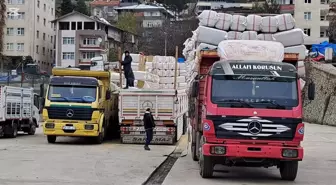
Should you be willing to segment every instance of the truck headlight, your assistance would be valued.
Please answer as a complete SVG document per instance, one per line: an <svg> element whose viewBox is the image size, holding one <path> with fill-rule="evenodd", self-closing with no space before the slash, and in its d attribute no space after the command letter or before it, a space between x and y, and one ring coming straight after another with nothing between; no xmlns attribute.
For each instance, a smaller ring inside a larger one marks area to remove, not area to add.
<svg viewBox="0 0 336 185"><path fill-rule="evenodd" d="M226 148L223 146L213 146L210 148L210 152L211 154L222 155L226 154Z"/></svg>
<svg viewBox="0 0 336 185"><path fill-rule="evenodd" d="M298 150L296 149L283 149L282 152L282 156L288 158L297 158L298 156Z"/></svg>
<svg viewBox="0 0 336 185"><path fill-rule="evenodd" d="M54 123L45 123L45 128L52 129L56 126L55 125Z"/></svg>

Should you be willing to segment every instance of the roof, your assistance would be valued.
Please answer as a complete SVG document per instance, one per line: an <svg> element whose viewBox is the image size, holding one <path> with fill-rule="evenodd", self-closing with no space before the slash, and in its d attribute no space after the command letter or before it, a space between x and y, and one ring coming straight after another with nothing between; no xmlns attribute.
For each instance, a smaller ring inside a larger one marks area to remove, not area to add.
<svg viewBox="0 0 336 185"><path fill-rule="evenodd" d="M157 6L152 5L140 4L138 5L134 5L130 6L120 7L116 8L116 10L160 10L158 9L163 10L167 10L163 7Z"/></svg>
<svg viewBox="0 0 336 185"><path fill-rule="evenodd" d="M89 5L94 6L119 6L120 4L120 0L107 0L109 1L105 0L95 0L89 3L91 4Z"/></svg>

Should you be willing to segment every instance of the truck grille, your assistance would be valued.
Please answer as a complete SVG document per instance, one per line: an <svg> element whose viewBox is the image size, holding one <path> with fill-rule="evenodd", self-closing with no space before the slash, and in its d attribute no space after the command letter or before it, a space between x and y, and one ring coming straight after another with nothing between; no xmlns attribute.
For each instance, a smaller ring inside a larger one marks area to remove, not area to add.
<svg viewBox="0 0 336 185"><path fill-rule="evenodd" d="M48 115L50 119L59 119L76 120L91 120L92 114L94 110L91 108L83 108L65 107L49 107L47 108L48 112Z"/></svg>
<svg viewBox="0 0 336 185"><path fill-rule="evenodd" d="M271 118L249 117L235 117L218 117L214 118L214 117L210 118L214 123L216 137L220 138L235 139L251 139L251 138L259 140L291 140L295 137L296 128L299 123L303 123L301 119L281 118Z"/></svg>

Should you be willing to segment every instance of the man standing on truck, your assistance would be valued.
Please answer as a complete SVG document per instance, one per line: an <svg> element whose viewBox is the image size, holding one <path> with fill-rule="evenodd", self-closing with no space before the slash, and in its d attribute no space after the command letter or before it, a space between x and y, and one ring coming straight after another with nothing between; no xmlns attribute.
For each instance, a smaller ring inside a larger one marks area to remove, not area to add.
<svg viewBox="0 0 336 185"><path fill-rule="evenodd" d="M153 129L155 126L155 124L153 116L151 112L150 108L147 108L143 118L144 126L146 133L146 143L144 147L145 150L150 150L149 145L153 137Z"/></svg>
<svg viewBox="0 0 336 185"><path fill-rule="evenodd" d="M132 61L132 57L130 55L129 51L125 51L125 57L121 64L122 65L124 66L124 75L126 79L126 85L125 89L128 89L128 87L134 87L134 73L133 73L131 65Z"/></svg>

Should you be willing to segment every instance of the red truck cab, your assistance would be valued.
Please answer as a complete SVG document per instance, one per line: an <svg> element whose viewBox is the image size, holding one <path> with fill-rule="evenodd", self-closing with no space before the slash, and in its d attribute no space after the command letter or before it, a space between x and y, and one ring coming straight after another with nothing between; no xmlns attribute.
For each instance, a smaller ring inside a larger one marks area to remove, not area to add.
<svg viewBox="0 0 336 185"><path fill-rule="evenodd" d="M297 73L297 60L287 53L287 62L249 61L220 61L216 51L201 51L199 55L199 72L191 86L189 100L189 115L192 127L192 157L195 161L199 161L200 175L204 178L212 177L215 165L220 164L228 166L257 167L267 167L277 166L280 170L281 177L285 180L295 180L298 168L298 162L302 161L304 153L301 143L304 137L304 124L302 118L302 101L300 83ZM308 86L308 96L309 100L314 100L315 84L311 82Z"/></svg>

